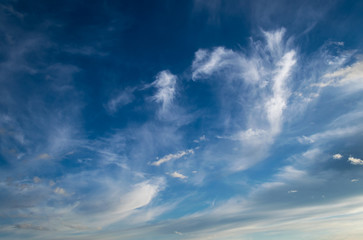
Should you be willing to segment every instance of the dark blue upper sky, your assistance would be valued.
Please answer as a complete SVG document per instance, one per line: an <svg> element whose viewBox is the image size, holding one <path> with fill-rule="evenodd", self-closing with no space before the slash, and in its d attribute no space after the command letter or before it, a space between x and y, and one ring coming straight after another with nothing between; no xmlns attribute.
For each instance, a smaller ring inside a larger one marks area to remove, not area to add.
<svg viewBox="0 0 363 240"><path fill-rule="evenodd" d="M363 1L243 1L237 0L147 1L30 1L11 0L0 2L0 238L7 239L298 239L360 239L362 211L363 125L363 66L362 47Z"/></svg>

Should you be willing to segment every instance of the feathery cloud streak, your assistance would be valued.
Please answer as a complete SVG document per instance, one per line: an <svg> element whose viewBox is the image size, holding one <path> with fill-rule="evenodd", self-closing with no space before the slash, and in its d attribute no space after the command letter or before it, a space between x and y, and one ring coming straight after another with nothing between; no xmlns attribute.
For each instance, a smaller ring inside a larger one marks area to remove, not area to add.
<svg viewBox="0 0 363 240"><path fill-rule="evenodd" d="M159 103L161 103L162 107L162 112L163 112L167 111L173 101L175 94L175 89L177 77L167 70L166 70L159 72L158 75L157 74L156 79L152 84L157 90L156 94L153 96L153 100Z"/></svg>
<svg viewBox="0 0 363 240"><path fill-rule="evenodd" d="M242 82L244 87L237 89L241 92L236 96L236 101L242 98L253 107L247 109L240 106L239 112L241 117L240 122L243 122L242 116L247 115L245 130L239 129L229 138L241 141L242 155L241 159L233 164L233 169L238 170L244 169L252 164L261 160L267 156L270 145L274 142L274 138L281 132L284 111L287 107L287 102L290 95L289 84L289 78L297 61L296 52L284 38L285 28L280 30L269 32L264 32L265 41L265 45L259 42L253 42L251 45L251 56L247 56L241 52L218 47L211 51L207 50L198 50L195 54L195 58L192 65L192 79L195 81L210 78L217 78L226 85L234 85L239 86L238 82ZM245 88L249 89L248 93Z"/></svg>

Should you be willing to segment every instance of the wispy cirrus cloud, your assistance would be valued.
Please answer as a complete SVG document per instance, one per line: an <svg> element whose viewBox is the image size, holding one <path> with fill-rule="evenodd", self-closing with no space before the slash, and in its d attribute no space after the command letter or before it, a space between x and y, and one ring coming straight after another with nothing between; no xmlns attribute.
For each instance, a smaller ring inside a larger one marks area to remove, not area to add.
<svg viewBox="0 0 363 240"><path fill-rule="evenodd" d="M173 75L170 71L166 70L159 72L156 77L156 79L151 85L155 87L157 90L156 94L152 97L153 100L162 105L161 111L164 112L168 110L174 99L176 90L175 91L177 76Z"/></svg>
<svg viewBox="0 0 363 240"><path fill-rule="evenodd" d="M361 237L362 199L361 143L362 138L361 63L361 58L355 58L356 50L345 50L345 39L350 47L360 36L356 30L341 34L339 27L325 25L331 18L319 23L326 11L338 5L310 2L268 1L232 1L228 3L218 0L198 1L194 5L154 2L146 13L138 4L109 3L91 3L82 9L82 19L77 18L81 6L70 1L59 3L59 8L45 1L31 6L21 1L9 1L0 5L0 45L4 51L0 55L0 146L0 232L6 239L174 239L275 239L357 238ZM355 7L344 7L344 15L334 10L326 16L342 17L350 23ZM168 38L153 38L166 32L170 33ZM152 9L165 9L167 14L158 14ZM351 5L339 0L338 7ZM324 37L331 38L318 48Z"/></svg>
<svg viewBox="0 0 363 240"><path fill-rule="evenodd" d="M195 54L195 57L192 64L192 79L195 81L202 78L208 78L212 74L225 68L234 66L234 60L238 60L239 56L234 51L226 49L223 47L218 47L211 51L203 49L198 50Z"/></svg>
<svg viewBox="0 0 363 240"><path fill-rule="evenodd" d="M178 97L178 82L181 81L178 76L172 73L168 70L164 70L157 73L154 81L149 84L145 84L139 88L142 90L148 89L152 87L154 91L153 95L146 98L149 100L157 103L155 113L157 117L155 120L159 121L163 121L173 123L176 129L193 121L195 117L192 113L187 112L183 105L180 104L180 100Z"/></svg>
<svg viewBox="0 0 363 240"><path fill-rule="evenodd" d="M328 141L332 139L337 139L344 138L350 136L355 135L361 131L362 127L361 125L357 125L359 126L355 126L338 128L329 129L323 132L319 132L309 136L306 136L298 137L298 141L305 144L308 143L320 142L320 143Z"/></svg>
<svg viewBox="0 0 363 240"><path fill-rule="evenodd" d="M352 66L344 66L341 68L333 72L326 73L323 77L324 81L321 82L313 85L313 86L317 86L322 88L330 86L335 87L344 87L350 91L358 91L362 89L363 85L363 61L359 60L351 65ZM361 56L358 58L362 58Z"/></svg>
<svg viewBox="0 0 363 240"><path fill-rule="evenodd" d="M114 113L116 112L122 107L132 102L135 98L135 97L133 94L133 93L135 89L131 88L126 88L126 89L118 93L117 95L110 99L109 100L105 106L106 110L110 113Z"/></svg>
<svg viewBox="0 0 363 240"><path fill-rule="evenodd" d="M256 42L252 42L250 52L248 56L241 52L219 47L212 50L198 50L195 54L195 58L192 65L192 79L195 81L209 78L216 79L212 82L221 81L225 86L233 85L238 86L235 91L237 101L244 102L245 106L233 103L238 110L240 119L233 119L239 127L233 129L234 132L229 139L237 140L241 142L241 155L240 159L233 163L231 169L238 170L244 169L256 162L260 161L266 157L270 146L274 141L275 137L281 132L284 117L283 116L284 112L287 107L290 94L289 84L289 80L297 61L297 54L290 44L285 38L285 29L268 32L263 32L264 36L264 43ZM244 90L248 88L248 93Z"/></svg>
<svg viewBox="0 0 363 240"><path fill-rule="evenodd" d="M177 219L160 222L152 226L143 226L136 228L131 228L124 232L120 232L121 235L130 236L139 232L138 236L146 236L151 233L158 234L168 237L175 237L175 234L182 235L186 239L190 240L203 239L227 239L246 238L255 236L256 239L264 239L273 235L283 239L291 237L291 232L296 232L296 237L298 240L302 233L308 232L310 236L314 236L323 230L326 236L343 236L354 231L354 236L358 237L362 232L359 227L359 220L363 213L358 205L363 198L359 196L326 203L318 203L307 206L297 206L287 209L271 204L271 208L261 208L257 206L250 207L246 207L246 202L240 199L235 199L225 202L219 206L211 209ZM349 230L340 228L341 223L350 226ZM284 193L292 199L297 192L291 194ZM325 220L328 217L330 221ZM339 227L339 231L335 231Z"/></svg>
<svg viewBox="0 0 363 240"><path fill-rule="evenodd" d="M32 222L32 226L36 226L38 230L43 230L62 231L66 234L73 232L89 230L97 230L127 218L132 219L135 215L134 223L142 223L148 221L170 209L170 207L161 208L161 206L154 207L150 205L165 187L165 180L162 178L155 178L146 180L140 178L128 184L120 184L124 181L119 178L107 176L101 171L81 172L83 173L72 174L68 174L64 176L53 185L49 185L44 179L40 182L32 183L31 181L22 183L24 185L22 189L17 182L0 183L0 187L3 193L12 193L6 198L17 200L7 206L2 205L1 210L3 214L15 214L14 216L18 222L17 226L27 226L28 215L32 215L37 219ZM47 217L51 217L51 221L43 221ZM86 183L91 175L93 180ZM148 214L144 217L141 216L143 212ZM22 214L16 217L20 210ZM22 195L26 196L26 198L19 197Z"/></svg>

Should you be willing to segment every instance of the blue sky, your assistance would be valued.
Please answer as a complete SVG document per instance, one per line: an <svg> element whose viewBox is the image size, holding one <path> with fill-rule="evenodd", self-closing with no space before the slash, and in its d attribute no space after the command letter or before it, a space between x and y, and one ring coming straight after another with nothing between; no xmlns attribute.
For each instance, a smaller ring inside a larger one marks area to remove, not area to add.
<svg viewBox="0 0 363 240"><path fill-rule="evenodd" d="M0 2L0 239L103 239L107 240L176 239L342 239L357 240L362 238L363 200L363 33L359 28L363 23L363 1L223 1L219 0L203 1L32 1L10 0Z"/></svg>

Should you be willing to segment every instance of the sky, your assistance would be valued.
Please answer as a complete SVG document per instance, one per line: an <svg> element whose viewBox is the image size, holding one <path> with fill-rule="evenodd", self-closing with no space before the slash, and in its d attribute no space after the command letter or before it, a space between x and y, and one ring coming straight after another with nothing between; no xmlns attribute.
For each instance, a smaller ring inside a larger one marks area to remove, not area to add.
<svg viewBox="0 0 363 240"><path fill-rule="evenodd" d="M357 240L363 237L363 32L363 1L329 0L325 1L211 0L120 1L106 0L93 1L3 0L0 4L0 239L73 240L162 240L166 239L187 240L225 240L302 239Z"/></svg>

